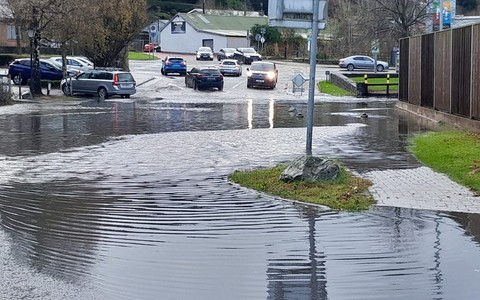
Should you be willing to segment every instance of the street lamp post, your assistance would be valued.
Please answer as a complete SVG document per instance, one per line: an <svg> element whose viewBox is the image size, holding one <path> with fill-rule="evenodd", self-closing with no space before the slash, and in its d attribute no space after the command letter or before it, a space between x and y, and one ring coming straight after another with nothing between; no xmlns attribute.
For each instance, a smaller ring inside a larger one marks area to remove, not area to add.
<svg viewBox="0 0 480 300"><path fill-rule="evenodd" d="M33 41L35 33L36 32L32 29L30 29L27 31L30 41L30 68L31 70L29 83L30 97L33 98L34 96L34 77L33 58Z"/></svg>

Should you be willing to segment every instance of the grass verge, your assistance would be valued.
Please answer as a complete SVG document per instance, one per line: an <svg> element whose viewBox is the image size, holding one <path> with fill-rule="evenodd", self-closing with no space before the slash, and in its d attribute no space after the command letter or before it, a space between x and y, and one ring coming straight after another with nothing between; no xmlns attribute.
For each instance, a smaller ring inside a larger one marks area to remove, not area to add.
<svg viewBox="0 0 480 300"><path fill-rule="evenodd" d="M368 78L368 83L373 83L371 84L378 83L387 84L387 79L386 77L384 78ZM386 91L386 86L369 86L368 89L374 91ZM362 83L364 82L364 78L363 76L361 77L353 77L349 78L351 79L355 82ZM391 91L398 91L398 85L393 85L389 87L390 92ZM399 81L398 78L390 78L389 82L391 83L398 84Z"/></svg>
<svg viewBox="0 0 480 300"><path fill-rule="evenodd" d="M445 174L454 181L471 189L478 195L480 195L480 134L455 131L448 131L444 132L431 132L416 136L412 139L410 149L421 162L434 170Z"/></svg>
<svg viewBox="0 0 480 300"><path fill-rule="evenodd" d="M130 51L132 52L128 52L128 59L131 60L158 60L159 58L155 56L150 53L138 52L134 52Z"/></svg>
<svg viewBox="0 0 480 300"><path fill-rule="evenodd" d="M351 92L337 86L331 82L327 81L319 81L317 84L318 89L323 93L325 93L334 96L354 96L355 94Z"/></svg>
<svg viewBox="0 0 480 300"><path fill-rule="evenodd" d="M285 183L279 179L282 172L286 167L285 165L280 165L272 168L248 170L244 171L236 171L228 177L230 180L245 187L283 198L322 205L339 210L356 211L368 209L369 206L375 203L374 199L368 192L368 187L372 184L369 180L357 177L349 173L345 168L341 168L340 178L334 181L325 182L303 181Z"/></svg>

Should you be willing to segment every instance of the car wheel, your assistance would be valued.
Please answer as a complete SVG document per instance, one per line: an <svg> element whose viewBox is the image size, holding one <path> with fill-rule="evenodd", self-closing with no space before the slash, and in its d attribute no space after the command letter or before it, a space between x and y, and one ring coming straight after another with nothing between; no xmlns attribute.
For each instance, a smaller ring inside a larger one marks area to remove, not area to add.
<svg viewBox="0 0 480 300"><path fill-rule="evenodd" d="M193 84L193 89L196 90L198 89L197 83L194 79Z"/></svg>
<svg viewBox="0 0 480 300"><path fill-rule="evenodd" d="M65 95L69 96L69 92L70 92L67 84L64 83L62 86L62 90Z"/></svg>
<svg viewBox="0 0 480 300"><path fill-rule="evenodd" d="M253 85L247 84L247 88L251 88L252 86Z"/></svg>
<svg viewBox="0 0 480 300"><path fill-rule="evenodd" d="M224 91L223 90L224 85L222 84L223 85L219 86L218 90L220 91Z"/></svg>
<svg viewBox="0 0 480 300"><path fill-rule="evenodd" d="M23 79L21 74L17 74L13 76L13 79L12 79L15 85L21 85L23 83Z"/></svg>
<svg viewBox="0 0 480 300"><path fill-rule="evenodd" d="M347 70L349 71L353 71L354 69L354 65L353 64L349 64L348 66L347 64Z"/></svg>
<svg viewBox="0 0 480 300"><path fill-rule="evenodd" d="M106 89L102 87L103 88L99 88L98 93L99 98L102 99L106 99L108 98L108 94Z"/></svg>
<svg viewBox="0 0 480 300"><path fill-rule="evenodd" d="M161 74L164 75L165 75L165 73L163 69L161 69Z"/></svg>
<svg viewBox="0 0 480 300"><path fill-rule="evenodd" d="M382 72L384 70L384 66L382 65L377 65L377 70L378 72Z"/></svg>

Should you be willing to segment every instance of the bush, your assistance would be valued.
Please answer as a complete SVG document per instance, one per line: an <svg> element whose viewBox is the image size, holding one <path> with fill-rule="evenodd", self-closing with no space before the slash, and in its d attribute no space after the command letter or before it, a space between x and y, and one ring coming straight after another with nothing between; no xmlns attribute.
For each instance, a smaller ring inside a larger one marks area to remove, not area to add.
<svg viewBox="0 0 480 300"><path fill-rule="evenodd" d="M14 103L14 102L12 94L10 91L6 90L6 87L0 87L0 106L9 105L15 104Z"/></svg>

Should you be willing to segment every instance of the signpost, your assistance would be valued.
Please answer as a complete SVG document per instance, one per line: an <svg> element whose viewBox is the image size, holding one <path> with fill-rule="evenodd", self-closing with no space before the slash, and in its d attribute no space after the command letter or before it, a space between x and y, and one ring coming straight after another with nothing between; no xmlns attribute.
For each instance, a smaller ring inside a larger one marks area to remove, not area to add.
<svg viewBox="0 0 480 300"><path fill-rule="evenodd" d="M327 0L268 0L269 7L268 14L270 27L277 27L311 29L310 58L309 91L307 110L307 126L306 149L306 156L312 156L312 144L314 108L315 77L317 58L317 38L319 30L325 28L327 16Z"/></svg>
<svg viewBox="0 0 480 300"><path fill-rule="evenodd" d="M374 72L377 73L377 60L379 52L379 40L373 40L371 44L371 52L374 58Z"/></svg>

